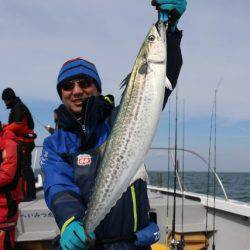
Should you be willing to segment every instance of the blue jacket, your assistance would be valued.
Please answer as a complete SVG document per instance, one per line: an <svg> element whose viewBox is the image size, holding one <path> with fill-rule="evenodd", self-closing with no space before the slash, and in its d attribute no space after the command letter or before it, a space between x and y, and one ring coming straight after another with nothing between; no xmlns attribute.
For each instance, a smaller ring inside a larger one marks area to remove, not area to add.
<svg viewBox="0 0 250 250"><path fill-rule="evenodd" d="M94 153L92 159L93 165L87 168L89 172L86 174L75 163L75 157L79 152L87 154L92 154L107 139L111 129L107 120L97 125L84 149L80 149L82 145L81 128L76 120L62 104L57 111L59 119L59 130L49 137L45 139L41 160L41 164L44 175L44 183L45 199L48 206L54 215L60 229L65 222L73 216L78 220L82 220L87 206L90 191L94 181L99 164L93 164L96 162ZM133 188L129 187L122 197L112 209L95 231L97 239L100 243L98 249L112 249L112 244L107 244L106 248L101 241L105 240L120 239L127 239L134 235L135 232L144 228L149 224L149 204L146 184L143 180L138 180L133 184ZM113 244L114 245L120 244L119 249L148 249L147 247L141 248L136 246L131 241L126 243L122 242ZM132 193L134 189L136 204L136 211L135 211ZM88 147L89 141L95 146ZM135 212L137 218L135 223Z"/></svg>
<svg viewBox="0 0 250 250"><path fill-rule="evenodd" d="M53 211L55 196L61 195L64 193L71 193L77 196L81 196L81 191L75 182L74 177L73 156L77 154L82 145L82 129L80 125L70 112L66 109L64 105L62 105L56 110L59 120L59 129L53 134L44 140L43 150L40 163L44 174L44 181L45 199L49 208ZM97 125L94 133L95 141L94 145L90 150L94 150L105 142L111 130L110 125L106 121ZM65 218L57 220L59 227L64 223ZM82 213L86 210L87 207L81 206ZM69 214L68 212L69 208L67 207L65 213Z"/></svg>
<svg viewBox="0 0 250 250"><path fill-rule="evenodd" d="M84 176L79 178L78 174L78 169L74 162L74 158L79 152L92 153L101 145L106 141L111 130L110 126L107 120L97 123L93 123L96 119L92 119L92 123L86 127L87 134L87 138L82 138L82 128L77 120L72 114L67 111L62 104L57 111L59 119L59 130L44 140L44 146L41 161L41 165L44 175L44 183L45 199L48 206L53 213L60 229L65 221L73 216L81 221L86 210L87 200L84 194L89 187L82 181L86 180ZM135 214L130 186L115 206L97 228L95 232L98 239L103 240L103 239L122 238L130 237L134 233L135 221ZM167 47L168 56L167 75L174 89L176 84L182 63L182 59L180 47L180 43L182 34L179 30L173 33L168 33L168 49ZM141 230L149 224L149 203L147 193L146 183L141 180L137 180L133 185L137 202L136 213L138 217L137 220L136 231ZM103 246L97 249L119 249L123 250L142 249L150 249L150 247L139 248L132 243L126 243L122 242L113 244L108 247ZM163 107L164 107L171 92L170 90L166 89Z"/></svg>

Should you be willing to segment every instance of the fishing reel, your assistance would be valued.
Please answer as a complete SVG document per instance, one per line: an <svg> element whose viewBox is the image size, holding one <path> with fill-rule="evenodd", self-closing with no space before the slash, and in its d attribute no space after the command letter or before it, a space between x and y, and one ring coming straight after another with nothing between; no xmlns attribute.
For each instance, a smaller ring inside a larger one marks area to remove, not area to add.
<svg viewBox="0 0 250 250"><path fill-rule="evenodd" d="M175 237L170 240L169 242L169 246L171 250L184 250L185 244L184 237L182 234L180 240L177 240Z"/></svg>

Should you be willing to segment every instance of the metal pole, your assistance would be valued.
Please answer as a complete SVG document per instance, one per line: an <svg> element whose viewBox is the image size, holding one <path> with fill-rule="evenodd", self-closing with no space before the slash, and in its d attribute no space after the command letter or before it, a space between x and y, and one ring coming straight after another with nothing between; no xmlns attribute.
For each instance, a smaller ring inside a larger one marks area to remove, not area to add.
<svg viewBox="0 0 250 250"><path fill-rule="evenodd" d="M226 202L228 199L228 197L224 187L221 180L220 179L217 173L213 171L215 170L214 169L210 167L208 163L205 159L204 157L192 150L180 148L176 149L179 151L183 151L184 149L184 151L192 154L196 156L208 167L209 167L210 171L214 174L221 188L224 195ZM153 150L175 150L175 148L170 148L158 147L154 147L150 149Z"/></svg>

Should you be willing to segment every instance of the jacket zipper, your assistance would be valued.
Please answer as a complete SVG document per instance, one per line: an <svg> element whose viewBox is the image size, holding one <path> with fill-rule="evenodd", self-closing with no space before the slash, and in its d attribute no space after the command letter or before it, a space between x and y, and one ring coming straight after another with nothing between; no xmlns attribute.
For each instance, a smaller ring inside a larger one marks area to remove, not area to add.
<svg viewBox="0 0 250 250"><path fill-rule="evenodd" d="M82 126L83 131L85 134L86 136L86 124L87 112L89 101L89 100L88 98L84 112L84 118Z"/></svg>

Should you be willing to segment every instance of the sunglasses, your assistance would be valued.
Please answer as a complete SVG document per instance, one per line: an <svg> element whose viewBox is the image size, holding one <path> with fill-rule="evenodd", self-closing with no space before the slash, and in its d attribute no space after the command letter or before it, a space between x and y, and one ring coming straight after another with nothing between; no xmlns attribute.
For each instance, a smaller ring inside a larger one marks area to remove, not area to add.
<svg viewBox="0 0 250 250"><path fill-rule="evenodd" d="M78 84L80 88L84 89L89 87L93 85L91 84L95 84L94 83L93 79L89 78L84 78L86 79L74 80L68 81L62 84L61 88L65 91L72 91L74 88L76 83Z"/></svg>

